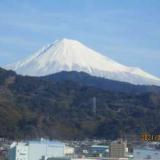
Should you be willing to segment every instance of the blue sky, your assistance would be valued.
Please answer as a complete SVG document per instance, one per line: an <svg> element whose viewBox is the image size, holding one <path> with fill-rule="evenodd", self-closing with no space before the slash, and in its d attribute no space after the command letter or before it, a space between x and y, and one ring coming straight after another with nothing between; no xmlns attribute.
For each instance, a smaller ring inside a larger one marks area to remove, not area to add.
<svg viewBox="0 0 160 160"><path fill-rule="evenodd" d="M160 77L160 0L90 0L1 0L0 5L0 66L17 61L33 53L43 46L56 40L64 37L81 41L88 46L121 63L132 66L137 66L159 77Z"/></svg>

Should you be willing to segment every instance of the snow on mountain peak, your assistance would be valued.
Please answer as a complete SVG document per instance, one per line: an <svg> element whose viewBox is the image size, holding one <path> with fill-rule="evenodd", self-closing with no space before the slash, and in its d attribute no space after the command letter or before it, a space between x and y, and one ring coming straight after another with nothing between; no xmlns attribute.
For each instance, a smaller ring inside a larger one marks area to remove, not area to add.
<svg viewBox="0 0 160 160"><path fill-rule="evenodd" d="M125 66L99 53L87 47L78 41L64 38L64 39L55 42L51 44L44 47L30 57L18 62L17 63L5 66L6 69L11 69L17 72L18 74L34 76L42 76L52 74L63 71L72 71L85 72L91 75L119 81L142 85L142 84L147 85L160 85L160 79L138 68Z"/></svg>

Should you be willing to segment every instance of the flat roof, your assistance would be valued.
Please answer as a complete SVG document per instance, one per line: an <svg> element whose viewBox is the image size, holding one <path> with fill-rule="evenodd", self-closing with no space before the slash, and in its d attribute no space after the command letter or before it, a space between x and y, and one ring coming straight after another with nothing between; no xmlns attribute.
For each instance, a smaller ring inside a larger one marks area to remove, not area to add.
<svg viewBox="0 0 160 160"><path fill-rule="evenodd" d="M60 146L64 146L66 145L62 142L54 140L55 141L51 140L53 141L42 139L44 140L32 140L27 142L30 144L44 144L55 145L58 146L56 145Z"/></svg>

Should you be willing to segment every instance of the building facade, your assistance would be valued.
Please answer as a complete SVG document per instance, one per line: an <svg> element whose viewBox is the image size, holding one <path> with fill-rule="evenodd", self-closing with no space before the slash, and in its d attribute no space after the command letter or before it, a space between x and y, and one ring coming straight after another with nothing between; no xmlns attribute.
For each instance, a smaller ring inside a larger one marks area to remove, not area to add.
<svg viewBox="0 0 160 160"><path fill-rule="evenodd" d="M117 140L119 141L113 141L110 145L109 150L109 154L110 160L114 160L125 159L129 159L127 158L128 156L128 151L127 142L122 140Z"/></svg>
<svg viewBox="0 0 160 160"><path fill-rule="evenodd" d="M60 142L54 141L40 140L42 141L31 141L25 142L13 143L10 147L9 153L8 155L8 159L11 160L45 160L52 157L62 157L66 156L64 154L65 144Z"/></svg>
<svg viewBox="0 0 160 160"><path fill-rule="evenodd" d="M28 145L25 143L20 143L17 145L18 144L14 142L10 147L9 154L8 155L8 159L11 160L28 160Z"/></svg>
<svg viewBox="0 0 160 160"><path fill-rule="evenodd" d="M75 152L75 149L74 148L69 146L65 146L64 152L65 156L73 156Z"/></svg>

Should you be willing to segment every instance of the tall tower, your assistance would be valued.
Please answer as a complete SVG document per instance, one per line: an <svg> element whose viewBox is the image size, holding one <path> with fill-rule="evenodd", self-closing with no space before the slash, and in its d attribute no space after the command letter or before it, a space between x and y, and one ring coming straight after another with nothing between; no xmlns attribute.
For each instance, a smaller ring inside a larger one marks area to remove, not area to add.
<svg viewBox="0 0 160 160"><path fill-rule="evenodd" d="M96 104L96 97L93 97L93 113L96 114L97 107Z"/></svg>

